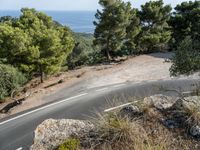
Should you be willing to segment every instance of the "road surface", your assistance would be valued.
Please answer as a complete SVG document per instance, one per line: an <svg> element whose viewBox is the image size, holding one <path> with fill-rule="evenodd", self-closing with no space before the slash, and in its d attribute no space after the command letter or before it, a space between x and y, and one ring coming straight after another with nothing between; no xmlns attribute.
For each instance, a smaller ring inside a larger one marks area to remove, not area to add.
<svg viewBox="0 0 200 150"><path fill-rule="evenodd" d="M194 85L199 80L190 80L173 80L165 81L145 82L136 84L131 82L129 82L102 87L77 91L79 92L74 91L70 93L69 92L61 91L56 94L63 98L59 98L53 100L55 101L39 107L22 112L4 119L0 121L0 150L24 150L29 149L32 144L34 135L34 131L37 126L38 125L45 120L50 118L57 119L61 119L65 118L70 119L86 119L92 116L95 116L95 112L102 112L106 109L110 108L113 103L117 104L117 102L125 103L130 100L130 97L137 97L135 99L161 93L170 94L174 93L165 92L169 89L171 90L173 89L180 90L183 92L191 91L195 88Z"/></svg>

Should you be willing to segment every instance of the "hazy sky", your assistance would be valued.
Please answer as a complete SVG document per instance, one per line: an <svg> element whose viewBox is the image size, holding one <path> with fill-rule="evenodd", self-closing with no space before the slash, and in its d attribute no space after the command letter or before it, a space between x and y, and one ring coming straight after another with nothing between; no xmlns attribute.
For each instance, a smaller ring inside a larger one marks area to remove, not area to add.
<svg viewBox="0 0 200 150"><path fill-rule="evenodd" d="M22 8L23 7L35 8L39 10L95 10L99 8L100 8L98 4L98 0L0 0L0 10L18 10ZM124 0L127 1L131 1L134 7L138 7L142 4L150 0ZM165 0L163 1L167 4L171 4L173 6L177 5L176 4L188 0Z"/></svg>

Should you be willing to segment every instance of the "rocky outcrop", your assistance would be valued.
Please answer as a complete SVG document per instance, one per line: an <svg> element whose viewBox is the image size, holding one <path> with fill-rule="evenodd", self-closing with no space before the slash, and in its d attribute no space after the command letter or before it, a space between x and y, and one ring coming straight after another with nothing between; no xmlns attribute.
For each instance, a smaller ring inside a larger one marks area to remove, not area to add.
<svg viewBox="0 0 200 150"><path fill-rule="evenodd" d="M152 106L160 110L164 110L169 108L173 106L176 102L177 98L174 98L172 97L159 94L160 95L156 95L144 98L144 103L150 106Z"/></svg>
<svg viewBox="0 0 200 150"><path fill-rule="evenodd" d="M48 119L38 126L35 131L34 143L31 147L31 150L50 150L54 149L65 141L67 138L72 137L79 137L86 133L87 133L94 128L93 124L87 121L73 120L68 119L58 120Z"/></svg>

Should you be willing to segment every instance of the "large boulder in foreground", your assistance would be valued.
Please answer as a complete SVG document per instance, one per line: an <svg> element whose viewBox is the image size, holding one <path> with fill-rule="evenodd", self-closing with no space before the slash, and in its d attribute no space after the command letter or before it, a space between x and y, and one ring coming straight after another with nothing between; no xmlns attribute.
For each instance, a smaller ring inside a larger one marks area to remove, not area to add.
<svg viewBox="0 0 200 150"><path fill-rule="evenodd" d="M31 147L31 150L50 150L54 149L65 141L67 138L72 137L79 137L84 134L89 132L90 131L94 128L94 125L87 121L74 120L68 119L56 120L52 119L48 119L38 126L35 131L34 143Z"/></svg>

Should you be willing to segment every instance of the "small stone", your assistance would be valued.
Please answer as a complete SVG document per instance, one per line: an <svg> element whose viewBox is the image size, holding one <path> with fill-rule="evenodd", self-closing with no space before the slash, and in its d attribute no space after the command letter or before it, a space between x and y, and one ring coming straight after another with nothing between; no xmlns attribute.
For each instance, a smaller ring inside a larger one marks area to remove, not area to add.
<svg viewBox="0 0 200 150"><path fill-rule="evenodd" d="M196 125L190 128L190 133L193 137L198 138L200 138L200 126Z"/></svg>
<svg viewBox="0 0 200 150"><path fill-rule="evenodd" d="M161 120L163 124L163 125L170 129L178 128L180 126L179 123L178 124L175 120L167 119L163 119Z"/></svg>
<svg viewBox="0 0 200 150"><path fill-rule="evenodd" d="M137 116L140 116L142 114L137 106L131 105L129 106L127 106L121 109L120 112L120 116L124 118L133 118Z"/></svg>
<svg viewBox="0 0 200 150"><path fill-rule="evenodd" d="M64 82L64 79L62 79L58 81L58 84L60 84Z"/></svg>

